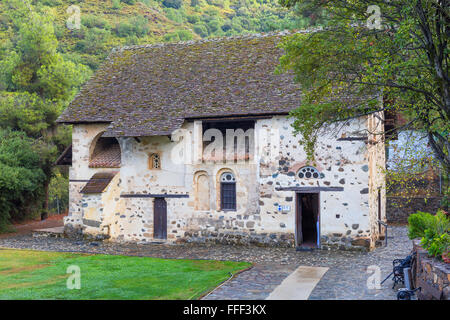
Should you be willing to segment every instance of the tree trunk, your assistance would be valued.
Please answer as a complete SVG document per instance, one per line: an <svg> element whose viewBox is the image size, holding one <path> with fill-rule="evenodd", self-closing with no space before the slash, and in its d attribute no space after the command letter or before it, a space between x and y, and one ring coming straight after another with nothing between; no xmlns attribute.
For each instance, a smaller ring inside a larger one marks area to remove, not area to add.
<svg viewBox="0 0 450 320"><path fill-rule="evenodd" d="M48 218L48 213L49 195L49 187L50 181L46 181L44 185L45 198L44 199L43 206L41 214L41 220L44 220Z"/></svg>

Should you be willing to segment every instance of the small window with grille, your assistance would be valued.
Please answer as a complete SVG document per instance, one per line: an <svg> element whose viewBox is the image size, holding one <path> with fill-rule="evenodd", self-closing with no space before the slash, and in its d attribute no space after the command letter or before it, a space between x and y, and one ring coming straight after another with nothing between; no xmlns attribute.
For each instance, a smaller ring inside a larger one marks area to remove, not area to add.
<svg viewBox="0 0 450 320"><path fill-rule="evenodd" d="M315 168L310 166L308 166L301 168L298 172L298 177L302 179L317 179L321 177L321 175L319 171Z"/></svg>
<svg viewBox="0 0 450 320"><path fill-rule="evenodd" d="M221 175L220 181L221 201L221 209L225 211L236 211L236 180L232 172L226 172Z"/></svg>
<svg viewBox="0 0 450 320"><path fill-rule="evenodd" d="M159 169L161 168L161 164L160 155L157 153L153 153L149 155L149 169Z"/></svg>

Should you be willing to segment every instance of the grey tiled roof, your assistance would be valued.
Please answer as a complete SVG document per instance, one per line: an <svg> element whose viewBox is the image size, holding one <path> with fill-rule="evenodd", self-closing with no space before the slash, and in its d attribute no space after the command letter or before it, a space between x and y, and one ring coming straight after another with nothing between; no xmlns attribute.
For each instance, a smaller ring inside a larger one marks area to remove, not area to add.
<svg viewBox="0 0 450 320"><path fill-rule="evenodd" d="M106 61L58 119L61 123L110 122L104 136L139 136L168 135L181 126L186 118L245 115L285 114L300 105L300 90L298 84L294 83L292 74L274 74L279 58L283 53L277 45L286 33L251 35L167 44L158 44L128 47L114 50Z"/></svg>

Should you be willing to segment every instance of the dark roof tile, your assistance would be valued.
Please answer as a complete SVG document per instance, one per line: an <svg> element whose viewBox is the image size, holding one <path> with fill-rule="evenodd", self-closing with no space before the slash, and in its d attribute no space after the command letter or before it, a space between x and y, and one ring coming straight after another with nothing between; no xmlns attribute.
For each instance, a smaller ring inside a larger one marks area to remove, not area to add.
<svg viewBox="0 0 450 320"><path fill-rule="evenodd" d="M283 52L277 45L286 33L252 35L177 43L127 47L112 52L108 59L84 87L57 121L64 123L91 122L111 122L104 136L137 136L168 135L181 126L186 118L237 115L285 114L300 105L300 89L293 79L293 75L288 73L278 74L273 73Z"/></svg>
<svg viewBox="0 0 450 320"><path fill-rule="evenodd" d="M81 193L87 194L96 193L102 193L107 187L117 173L118 172L102 172L100 173L95 173L83 188L80 192Z"/></svg>

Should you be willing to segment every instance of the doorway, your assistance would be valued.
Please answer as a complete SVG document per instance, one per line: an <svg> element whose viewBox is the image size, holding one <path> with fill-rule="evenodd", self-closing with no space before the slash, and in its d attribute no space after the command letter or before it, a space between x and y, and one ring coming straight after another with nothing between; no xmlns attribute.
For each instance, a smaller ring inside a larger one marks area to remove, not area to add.
<svg viewBox="0 0 450 320"><path fill-rule="evenodd" d="M300 248L317 248L320 244L320 230L319 223L320 219L319 208L319 193L297 193L296 227L296 246Z"/></svg>
<svg viewBox="0 0 450 320"><path fill-rule="evenodd" d="M163 240L167 239L167 204L165 199L163 198L155 198L154 203L154 215L153 224L154 234L153 238L155 239L159 239Z"/></svg>

